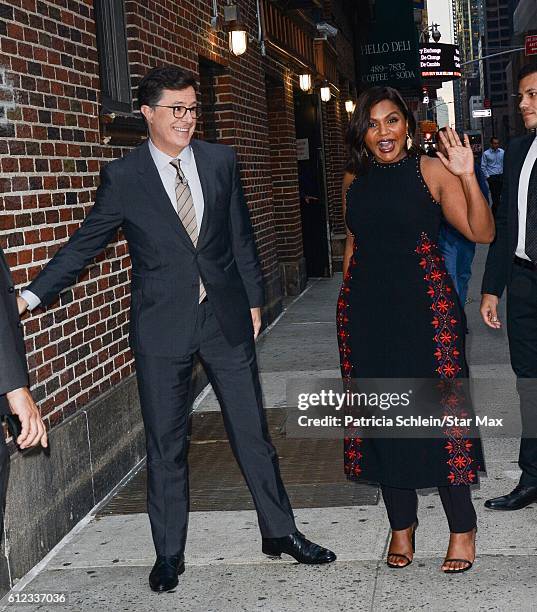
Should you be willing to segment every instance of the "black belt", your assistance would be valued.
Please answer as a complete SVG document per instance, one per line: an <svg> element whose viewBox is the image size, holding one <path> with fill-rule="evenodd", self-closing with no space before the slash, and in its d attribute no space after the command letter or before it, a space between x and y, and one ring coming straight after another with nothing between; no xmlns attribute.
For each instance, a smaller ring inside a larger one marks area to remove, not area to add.
<svg viewBox="0 0 537 612"><path fill-rule="evenodd" d="M533 271L537 271L537 265L533 262L532 261L521 258L515 255L514 258L513 263L518 266L526 268Z"/></svg>

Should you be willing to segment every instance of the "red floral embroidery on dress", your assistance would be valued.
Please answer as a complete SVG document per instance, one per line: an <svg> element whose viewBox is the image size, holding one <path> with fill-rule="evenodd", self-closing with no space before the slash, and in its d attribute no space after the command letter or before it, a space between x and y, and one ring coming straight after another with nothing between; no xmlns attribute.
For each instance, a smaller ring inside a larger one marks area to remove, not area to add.
<svg viewBox="0 0 537 612"><path fill-rule="evenodd" d="M341 372L345 385L350 385L353 374L353 366L351 360L350 336L348 328L350 305L348 301L348 295L350 292L350 282L352 278L352 272L356 264L355 254L356 252L356 241L353 247L353 252L349 264L340 292L337 305L337 330ZM363 439L352 435L352 430L344 438L344 470L347 475L351 477L358 477L362 471L360 463L363 456L360 447Z"/></svg>
<svg viewBox="0 0 537 612"><path fill-rule="evenodd" d="M457 330L458 319L454 315L453 289L446 280L448 275L437 247L423 232L415 252L420 256L419 264L424 272L424 279L428 285L426 294L431 298L432 322L434 333L434 356L437 362L436 371L441 379L441 401L445 416L453 415L462 419L470 417L463 407L465 395L462 381L453 380L462 372L459 362L460 352L457 346L458 335ZM448 479L451 484L471 484L476 481L476 474L473 468L473 459L471 455L472 443L468 438L469 427L456 426L448 428L444 431L448 440L445 447L448 454L447 462L449 469Z"/></svg>

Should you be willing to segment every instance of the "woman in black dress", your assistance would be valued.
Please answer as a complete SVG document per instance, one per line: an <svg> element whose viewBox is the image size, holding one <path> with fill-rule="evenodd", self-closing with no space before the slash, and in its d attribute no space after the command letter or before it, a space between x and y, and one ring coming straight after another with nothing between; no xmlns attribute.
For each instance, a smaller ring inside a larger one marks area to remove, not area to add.
<svg viewBox="0 0 537 612"><path fill-rule="evenodd" d="M343 271L344 279L338 303L337 320L342 376L348 382L356 378L432 379L442 384L469 376L464 351L465 323L464 314L438 248L438 235L442 216L472 242L490 243L495 235L493 219L474 174L474 161L467 135L463 145L456 133L449 130L441 136L448 152L435 159L420 154L411 139L416 127L414 118L398 91L388 87L374 87L361 95L349 128L350 162L343 186L343 206L347 229ZM452 428L445 438L381 439L350 436L345 438L345 470L349 477L380 483L392 532L387 562L390 567L404 567L412 561L414 533L417 523L417 488L437 487L448 519L451 537L442 570L451 573L469 570L475 558L476 514L471 500L470 485L477 483L477 473L484 470L481 443L466 431Z"/></svg>

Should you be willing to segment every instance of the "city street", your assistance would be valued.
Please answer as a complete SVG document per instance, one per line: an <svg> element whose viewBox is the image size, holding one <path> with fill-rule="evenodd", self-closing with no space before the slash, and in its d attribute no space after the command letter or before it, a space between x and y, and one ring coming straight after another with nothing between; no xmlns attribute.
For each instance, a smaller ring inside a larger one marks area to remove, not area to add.
<svg viewBox="0 0 537 612"><path fill-rule="evenodd" d="M340 440L301 440L285 436L286 378L334 378L339 376L334 311L342 275L329 279L312 279L300 297L288 300L285 312L257 343L263 387L272 436L280 457L282 472L295 508L298 528L311 538L335 550L339 560L328 566L298 566L290 557L275 561L262 556L260 538L251 501L229 450L213 393L205 392L198 398L192 424L190 464L192 498L185 572L175 590L160 596L151 592L146 581L154 559L148 519L144 511L144 467L130 477L129 481L90 513L68 536L1 601L0 609L11 612L36 610L113 611L187 610L193 612L324 610L330 612L345 610L536 610L537 591L536 505L517 512L493 512L482 507L485 499L511 490L518 480L518 440L485 438L488 473L473 494L478 513L477 560L471 572L448 577L439 570L448 541L448 529L437 492L421 492L416 554L412 566L397 572L384 564L390 535L385 510L376 488L345 481ZM473 377L498 382L490 398L506 414L519 411L504 331L495 333L481 325L478 312L480 283L486 248L478 248L467 308L469 330L468 355ZM9 602L42 593L63 593L69 599L67 604L17 605Z"/></svg>

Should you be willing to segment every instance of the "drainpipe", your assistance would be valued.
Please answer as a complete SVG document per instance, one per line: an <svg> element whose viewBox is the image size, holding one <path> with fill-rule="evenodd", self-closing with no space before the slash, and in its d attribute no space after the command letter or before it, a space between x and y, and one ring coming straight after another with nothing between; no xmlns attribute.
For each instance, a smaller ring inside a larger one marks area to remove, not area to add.
<svg viewBox="0 0 537 612"><path fill-rule="evenodd" d="M218 9L217 0L213 0L213 13L211 17L211 27L215 30L218 26Z"/></svg>
<svg viewBox="0 0 537 612"><path fill-rule="evenodd" d="M262 56L266 56L266 47L264 37L264 29L262 21L262 14L261 9L260 0L257 0L257 8L258 30L258 40L260 51Z"/></svg>

